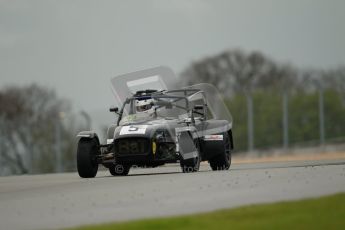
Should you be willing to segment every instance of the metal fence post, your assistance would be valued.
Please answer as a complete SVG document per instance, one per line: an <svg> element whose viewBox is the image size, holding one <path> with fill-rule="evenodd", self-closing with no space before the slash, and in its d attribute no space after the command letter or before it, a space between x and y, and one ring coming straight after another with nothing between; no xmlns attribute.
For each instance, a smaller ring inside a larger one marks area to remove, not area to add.
<svg viewBox="0 0 345 230"><path fill-rule="evenodd" d="M287 149L289 144L289 134L288 130L289 125L288 120L288 95L286 91L284 91L283 94L283 117L282 121L283 125L283 145L284 149Z"/></svg>
<svg viewBox="0 0 345 230"><path fill-rule="evenodd" d="M58 173L62 172L61 171L61 134L60 125L60 121L58 120L55 124L55 130L56 134L55 137L56 141L55 146L55 159L56 163L55 167L56 167L55 171Z"/></svg>
<svg viewBox="0 0 345 230"><path fill-rule="evenodd" d="M320 85L319 90L319 125L320 131L319 129L320 135L320 144L323 145L325 141L325 136L324 119L324 92L323 87L324 86Z"/></svg>
<svg viewBox="0 0 345 230"><path fill-rule="evenodd" d="M4 150L4 143L3 128L3 118L4 117L0 116L0 176L2 175L3 171L2 163L3 159L2 155Z"/></svg>
<svg viewBox="0 0 345 230"><path fill-rule="evenodd" d="M92 123L90 115L85 111L83 110L79 112L81 113L80 114L84 117L86 122L86 126L87 130L91 130L92 128Z"/></svg>
<svg viewBox="0 0 345 230"><path fill-rule="evenodd" d="M32 130L27 130L28 142L29 143L28 150L28 166L27 168L28 174L32 174L34 173L33 166L33 145Z"/></svg>
<svg viewBox="0 0 345 230"><path fill-rule="evenodd" d="M62 163L62 147L61 134L62 122L65 117L65 113L63 112L59 112L58 116L55 122L55 136L56 140L55 145L55 156L56 164L55 168L57 173L63 172L64 170Z"/></svg>
<svg viewBox="0 0 345 230"><path fill-rule="evenodd" d="M247 103L248 121L248 150L249 152L253 151L254 147L254 128L253 111L253 101L251 92L247 93L246 92Z"/></svg>

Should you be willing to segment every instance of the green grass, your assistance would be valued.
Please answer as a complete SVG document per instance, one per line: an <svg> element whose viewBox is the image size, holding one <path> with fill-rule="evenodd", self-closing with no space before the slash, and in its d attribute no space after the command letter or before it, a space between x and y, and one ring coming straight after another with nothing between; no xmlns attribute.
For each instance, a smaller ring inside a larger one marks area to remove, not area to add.
<svg viewBox="0 0 345 230"><path fill-rule="evenodd" d="M299 201L274 203L272 204L252 205L233 209L229 209L206 213L199 214L165 218L148 219L128 222L121 222L75 228L82 230L111 230L115 229L119 230L162 229L168 230L173 229L185 230L213 229L217 230L228 229L345 229L345 193L314 199L308 199Z"/></svg>

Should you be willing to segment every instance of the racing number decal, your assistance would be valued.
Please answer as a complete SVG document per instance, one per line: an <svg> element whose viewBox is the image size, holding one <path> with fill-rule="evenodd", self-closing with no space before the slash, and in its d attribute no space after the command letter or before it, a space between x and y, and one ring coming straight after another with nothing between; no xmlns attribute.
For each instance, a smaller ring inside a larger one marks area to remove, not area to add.
<svg viewBox="0 0 345 230"><path fill-rule="evenodd" d="M134 131L138 131L139 128L137 127L130 126L128 130L130 132Z"/></svg>
<svg viewBox="0 0 345 230"><path fill-rule="evenodd" d="M145 134L147 127L147 125L132 125L130 126L124 126L122 127L119 135L123 135L136 134Z"/></svg>

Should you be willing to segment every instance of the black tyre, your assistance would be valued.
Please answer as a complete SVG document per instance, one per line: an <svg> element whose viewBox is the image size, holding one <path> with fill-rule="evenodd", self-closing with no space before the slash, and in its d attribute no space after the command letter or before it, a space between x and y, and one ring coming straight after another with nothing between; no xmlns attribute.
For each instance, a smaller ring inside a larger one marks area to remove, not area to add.
<svg viewBox="0 0 345 230"><path fill-rule="evenodd" d="M200 146L198 140L196 140L195 139L194 144L197 154L197 156L190 159L185 160L181 159L180 161L180 165L183 173L188 173L195 172L199 171L201 158L200 155ZM193 144L193 143L194 142L190 143Z"/></svg>
<svg viewBox="0 0 345 230"><path fill-rule="evenodd" d="M77 168L79 176L83 178L92 178L96 176L98 169L98 165L96 157L96 155L98 151L98 142L96 138L90 139L83 138L79 140L77 152Z"/></svg>
<svg viewBox="0 0 345 230"><path fill-rule="evenodd" d="M230 138L228 134L229 133L223 133L224 151L220 154L209 160L210 167L215 171L218 170L227 170L230 168L231 162L231 147Z"/></svg>
<svg viewBox="0 0 345 230"><path fill-rule="evenodd" d="M108 168L111 175L116 176L124 176L128 175L128 174L130 170L131 166L127 165L117 164L115 164L113 165Z"/></svg>

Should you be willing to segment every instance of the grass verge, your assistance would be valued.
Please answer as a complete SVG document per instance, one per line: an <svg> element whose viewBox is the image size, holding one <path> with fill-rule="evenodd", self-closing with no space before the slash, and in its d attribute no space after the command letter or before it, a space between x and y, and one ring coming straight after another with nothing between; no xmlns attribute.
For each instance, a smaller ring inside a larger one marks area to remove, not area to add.
<svg viewBox="0 0 345 230"><path fill-rule="evenodd" d="M142 230L161 229L170 230L174 229L185 230L213 229L217 230L228 229L344 229L345 223L345 193L335 195L313 199L309 199L297 201L245 206L239 208L222 210L206 213L164 218L158 218L124 222L118 222L106 224L87 226L72 229L76 230L111 230L115 229L120 230Z"/></svg>

